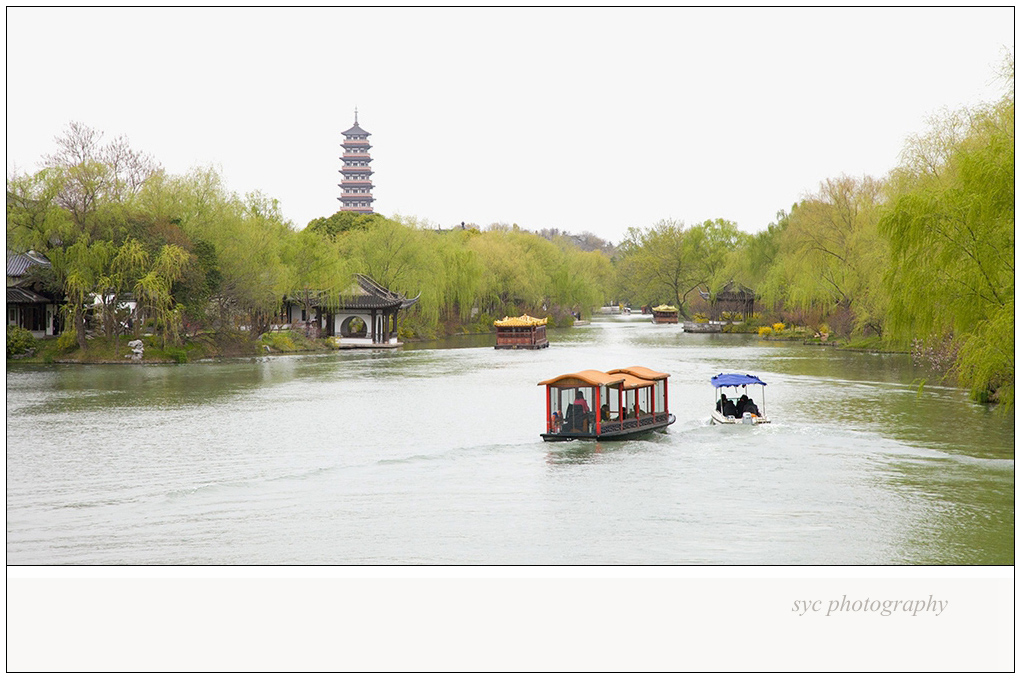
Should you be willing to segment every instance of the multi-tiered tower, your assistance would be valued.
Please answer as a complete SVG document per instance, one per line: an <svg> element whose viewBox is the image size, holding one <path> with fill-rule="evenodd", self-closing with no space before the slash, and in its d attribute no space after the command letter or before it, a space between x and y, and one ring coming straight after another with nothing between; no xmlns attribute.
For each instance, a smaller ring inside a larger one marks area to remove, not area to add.
<svg viewBox="0 0 1021 681"><path fill-rule="evenodd" d="M343 178L340 184L341 192L339 199L341 203L341 210L367 214L373 213L372 205L373 199L371 192L373 187L371 180L372 171L370 167L371 159L369 152L371 146L368 140L369 133L362 129L358 124L356 108L354 126L342 133L346 137L342 143L343 150L341 174Z"/></svg>

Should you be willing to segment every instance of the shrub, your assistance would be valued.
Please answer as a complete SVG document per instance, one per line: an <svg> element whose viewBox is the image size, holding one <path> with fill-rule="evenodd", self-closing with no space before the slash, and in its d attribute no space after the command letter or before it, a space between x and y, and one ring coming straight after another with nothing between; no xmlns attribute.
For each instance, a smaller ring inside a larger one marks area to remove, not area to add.
<svg viewBox="0 0 1021 681"><path fill-rule="evenodd" d="M785 330L786 326L783 322L777 322L772 325L773 332L777 334L781 334Z"/></svg>
<svg viewBox="0 0 1021 681"><path fill-rule="evenodd" d="M298 347L295 341L297 340L297 333L292 331L285 332L268 332L261 335L260 339L262 343L270 347L272 350L280 352L294 352Z"/></svg>
<svg viewBox="0 0 1021 681"><path fill-rule="evenodd" d="M7 358L23 355L27 353L34 352L38 344L36 338L27 330L19 326L7 325Z"/></svg>
<svg viewBox="0 0 1021 681"><path fill-rule="evenodd" d="M758 336L763 337L770 336L773 332L773 327L767 326L759 326L758 329Z"/></svg>
<svg viewBox="0 0 1021 681"><path fill-rule="evenodd" d="M57 351L63 353L69 352L78 347L78 341L75 331L71 328L67 328L59 337L57 341Z"/></svg>

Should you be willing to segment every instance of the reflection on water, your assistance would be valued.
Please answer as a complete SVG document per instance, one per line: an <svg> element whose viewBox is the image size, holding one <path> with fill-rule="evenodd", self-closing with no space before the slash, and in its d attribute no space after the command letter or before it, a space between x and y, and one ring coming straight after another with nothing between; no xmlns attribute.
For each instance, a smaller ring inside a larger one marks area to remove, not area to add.
<svg viewBox="0 0 1021 681"><path fill-rule="evenodd" d="M496 351L486 334L389 350L361 350L167 366L58 366L19 368L7 371L7 547L9 563L312 564L980 564L1013 562L1013 419L969 402L962 391L940 384L901 355L859 354L740 336L687 334L637 316L604 319L576 329L551 330L549 350ZM543 443L543 393L537 382L568 371L643 365L671 373L670 404L678 422L665 433L625 442ZM748 371L767 381L765 409L774 423L753 428L712 426L707 418L715 395L707 379L720 371Z"/></svg>

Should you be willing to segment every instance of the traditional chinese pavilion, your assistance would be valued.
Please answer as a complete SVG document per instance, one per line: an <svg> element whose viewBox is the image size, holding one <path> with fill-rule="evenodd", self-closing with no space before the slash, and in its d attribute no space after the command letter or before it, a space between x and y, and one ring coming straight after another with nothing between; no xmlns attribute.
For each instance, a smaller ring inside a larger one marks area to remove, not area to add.
<svg viewBox="0 0 1021 681"><path fill-rule="evenodd" d="M350 287L338 295L329 296L324 293L317 294L310 310L304 309L298 302L298 297L285 297L281 322L286 325L312 325L318 335L333 337L337 347L395 348L400 346L396 330L397 315L415 304L420 296L409 298L383 287L366 275L356 274Z"/></svg>
<svg viewBox="0 0 1021 681"><path fill-rule="evenodd" d="M714 319L720 319L723 313L739 314L746 318L754 314L754 303L757 297L754 290L737 284L732 281L713 294L708 291L699 290L700 296L710 304L710 316Z"/></svg>
<svg viewBox="0 0 1021 681"><path fill-rule="evenodd" d="M653 318L653 323L678 323L678 308L670 305L661 305L652 308Z"/></svg>
<svg viewBox="0 0 1021 681"><path fill-rule="evenodd" d="M369 154L371 146L368 140L370 133L359 127L356 108L354 125L343 133L345 138L342 144L343 149L341 174L343 178L339 185L341 192L339 199L341 203L341 210L365 214L373 213L372 205L373 199L371 191L374 186L371 182L372 171L370 165L372 159Z"/></svg>
<svg viewBox="0 0 1021 681"><path fill-rule="evenodd" d="M541 349L549 346L546 334L546 326L548 318L537 319L528 315L518 317L508 317L494 322L497 334L496 349Z"/></svg>

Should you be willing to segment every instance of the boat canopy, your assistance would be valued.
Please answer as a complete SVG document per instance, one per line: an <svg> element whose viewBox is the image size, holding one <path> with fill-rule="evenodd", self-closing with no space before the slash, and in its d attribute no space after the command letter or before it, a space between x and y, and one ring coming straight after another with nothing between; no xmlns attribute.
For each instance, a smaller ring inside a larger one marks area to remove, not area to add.
<svg viewBox="0 0 1021 681"><path fill-rule="evenodd" d="M727 373L721 373L711 378L712 385L717 388L724 387L742 387L757 384L765 386L767 384L755 376L747 374Z"/></svg>
<svg viewBox="0 0 1021 681"><path fill-rule="evenodd" d="M671 305L664 304L651 308L657 312L678 312L678 308Z"/></svg>
<svg viewBox="0 0 1021 681"><path fill-rule="evenodd" d="M548 317L541 319L532 317L527 314L519 317L506 317L501 320L495 321L494 325L498 327L529 327L546 326Z"/></svg>
<svg viewBox="0 0 1021 681"><path fill-rule="evenodd" d="M574 387L584 385L596 387L601 386L617 385L623 383L626 378L625 374L611 375L601 371L595 370L586 370L562 375L555 378L539 382L538 385L558 385L561 387Z"/></svg>
<svg viewBox="0 0 1021 681"><path fill-rule="evenodd" d="M614 374L617 376L623 377L624 379L622 387L626 390L629 390L654 386L656 385L655 381L642 379L635 376L624 374Z"/></svg>
<svg viewBox="0 0 1021 681"><path fill-rule="evenodd" d="M613 370L607 373L612 374L627 374L648 381L653 381L668 378L671 374L656 371L642 366L633 366L625 368Z"/></svg>

